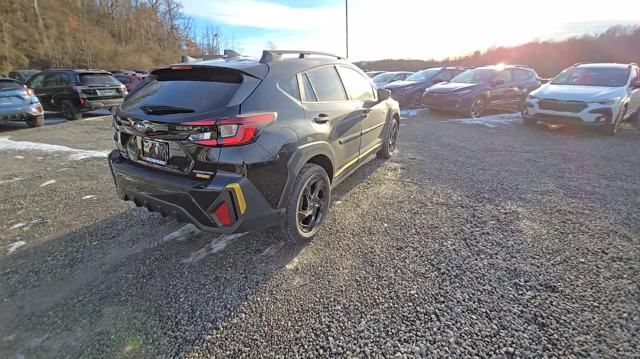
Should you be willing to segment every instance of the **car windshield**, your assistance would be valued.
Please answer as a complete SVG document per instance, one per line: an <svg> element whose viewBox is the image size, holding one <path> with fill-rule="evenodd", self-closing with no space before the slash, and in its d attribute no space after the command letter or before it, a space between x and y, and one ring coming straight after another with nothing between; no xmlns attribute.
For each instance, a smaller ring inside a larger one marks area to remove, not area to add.
<svg viewBox="0 0 640 359"><path fill-rule="evenodd" d="M84 73L80 75L80 82L85 85L116 85L120 83L116 80L113 76L109 74L97 73Z"/></svg>
<svg viewBox="0 0 640 359"><path fill-rule="evenodd" d="M556 85L598 86L611 87L619 87L625 85L629 76L629 70L621 68L604 68L575 67L566 70L551 81L551 84Z"/></svg>
<svg viewBox="0 0 640 359"><path fill-rule="evenodd" d="M436 74L440 72L440 71L439 67L438 69L428 69L419 71L410 76L405 80L407 81L423 81L428 80L435 76Z"/></svg>
<svg viewBox="0 0 640 359"><path fill-rule="evenodd" d="M373 80L374 83L383 83L388 81L397 74L393 73L383 73L374 77Z"/></svg>
<svg viewBox="0 0 640 359"><path fill-rule="evenodd" d="M468 70L464 72L453 78L450 82L455 83L465 83L476 84L485 83L492 79L495 74L497 70L491 69L485 69L476 69Z"/></svg>

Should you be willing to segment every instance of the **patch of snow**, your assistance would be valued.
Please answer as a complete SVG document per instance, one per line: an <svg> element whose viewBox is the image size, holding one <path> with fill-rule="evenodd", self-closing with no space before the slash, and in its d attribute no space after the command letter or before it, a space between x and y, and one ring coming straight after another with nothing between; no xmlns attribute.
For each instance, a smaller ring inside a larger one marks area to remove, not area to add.
<svg viewBox="0 0 640 359"><path fill-rule="evenodd" d="M40 187L44 187L49 185L52 184L56 183L56 180L49 180L45 182L40 185Z"/></svg>
<svg viewBox="0 0 640 359"><path fill-rule="evenodd" d="M189 223L181 227L165 236L162 241L166 241L177 240L179 241L184 240L202 233L199 229L192 224Z"/></svg>
<svg viewBox="0 0 640 359"><path fill-rule="evenodd" d="M10 227L9 229L17 229L22 227L26 225L26 223L22 222L18 223L17 223Z"/></svg>
<svg viewBox="0 0 640 359"><path fill-rule="evenodd" d="M6 253L10 254L12 253L20 247L26 245L26 242L24 241L19 241L12 243L8 248L8 252Z"/></svg>
<svg viewBox="0 0 640 359"><path fill-rule="evenodd" d="M90 199L95 198L95 195L85 195L87 196L83 196L82 199Z"/></svg>
<svg viewBox="0 0 640 359"><path fill-rule="evenodd" d="M24 156L14 156L15 159L24 159Z"/></svg>
<svg viewBox="0 0 640 359"><path fill-rule="evenodd" d="M4 184L18 181L25 179L20 177L16 177L8 180L0 180L0 184Z"/></svg>
<svg viewBox="0 0 640 359"><path fill-rule="evenodd" d="M511 114L504 114L485 116L483 117L473 118L453 119L448 121L464 123L465 124L472 124L483 125L489 127L496 127L506 125L510 125L521 120L521 114L513 113Z"/></svg>
<svg viewBox="0 0 640 359"><path fill-rule="evenodd" d="M14 150L23 151L27 150L31 151L52 152L65 152L69 154L69 160L80 160L88 158L103 158L108 155L109 151L97 151L76 149L64 146L41 143L25 141L14 141L5 137L0 139L0 150ZM42 157L37 157L38 159L42 159Z"/></svg>

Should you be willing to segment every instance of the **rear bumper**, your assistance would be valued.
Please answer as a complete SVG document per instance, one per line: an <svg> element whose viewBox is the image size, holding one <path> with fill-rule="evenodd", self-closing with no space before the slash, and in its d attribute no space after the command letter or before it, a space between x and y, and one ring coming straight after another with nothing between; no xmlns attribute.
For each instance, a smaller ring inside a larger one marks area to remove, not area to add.
<svg viewBox="0 0 640 359"><path fill-rule="evenodd" d="M3 122L19 120L24 120L35 117L43 115L42 107L38 104L28 104L30 105L19 106L21 107L8 108L0 109L0 122ZM41 110L38 113L38 107Z"/></svg>
<svg viewBox="0 0 640 359"><path fill-rule="evenodd" d="M157 212L164 216L174 217L181 221L192 223L203 231L225 234L240 233L282 225L284 221L284 209L273 209L262 195L246 177L225 173L218 173L212 181L201 181L143 167L123 158L115 149L109 156L108 161L120 199L133 201L137 206L144 207L153 212ZM232 225L223 226L218 219L210 214L223 203L228 204Z"/></svg>
<svg viewBox="0 0 640 359"><path fill-rule="evenodd" d="M81 111L90 111L98 109L114 107L119 106L123 102L123 98L116 98L114 99L100 99L86 100L80 107Z"/></svg>

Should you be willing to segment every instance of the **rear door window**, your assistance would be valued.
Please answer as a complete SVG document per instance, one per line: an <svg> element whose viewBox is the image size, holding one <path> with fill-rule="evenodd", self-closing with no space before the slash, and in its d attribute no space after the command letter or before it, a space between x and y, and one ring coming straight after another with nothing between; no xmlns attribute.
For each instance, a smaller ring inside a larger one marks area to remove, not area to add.
<svg viewBox="0 0 640 359"><path fill-rule="evenodd" d="M79 76L80 82L81 84L91 86L99 86L118 85L119 83L113 76L109 74L97 73L81 73Z"/></svg>
<svg viewBox="0 0 640 359"><path fill-rule="evenodd" d="M216 68L195 69L190 70L179 70L165 69L154 71L147 79L143 85L127 98L121 107L126 111L132 112L141 111L145 108L158 108L162 107L169 110L155 111L157 115L171 113L171 108L177 108L188 112L203 113L225 108L241 85L243 78L239 71Z"/></svg>
<svg viewBox="0 0 640 359"><path fill-rule="evenodd" d="M58 78L57 73L49 73L45 75L44 84L45 87L53 87L58 85Z"/></svg>
<svg viewBox="0 0 640 359"><path fill-rule="evenodd" d="M329 101L346 101L347 98L342 83L334 66L328 66L315 69L307 72L308 77L314 90L318 100L322 102Z"/></svg>
<svg viewBox="0 0 640 359"><path fill-rule="evenodd" d="M514 77L515 81L522 82L520 81L525 81L529 80L532 76L530 72L525 70L518 69L514 69L513 72Z"/></svg>
<svg viewBox="0 0 640 359"><path fill-rule="evenodd" d="M339 66L338 69L344 85L351 100L370 101L375 100L375 95L370 81L358 72L350 68Z"/></svg>
<svg viewBox="0 0 640 359"><path fill-rule="evenodd" d="M315 94L315 92L307 75L308 74L302 74L302 81L304 90L304 94L303 101L308 102L317 102L318 100Z"/></svg>
<svg viewBox="0 0 640 359"><path fill-rule="evenodd" d="M500 80L504 81L505 85L507 83L510 83L512 80L512 74L510 69L505 69L497 74L494 78L494 80Z"/></svg>

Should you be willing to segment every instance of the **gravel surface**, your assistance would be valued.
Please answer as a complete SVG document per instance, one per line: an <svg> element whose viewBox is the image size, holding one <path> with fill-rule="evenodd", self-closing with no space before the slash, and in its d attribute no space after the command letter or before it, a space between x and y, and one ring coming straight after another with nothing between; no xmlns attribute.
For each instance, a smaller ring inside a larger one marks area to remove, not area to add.
<svg viewBox="0 0 640 359"><path fill-rule="evenodd" d="M329 220L314 241L305 246L290 246L275 232L215 237L117 201L103 158L69 161L66 153L1 152L3 190L0 209L0 357L338 357L543 357L637 357L640 350L640 131L627 127L614 137L563 130L524 127L516 116L489 117L486 121L469 121L423 111L410 111L402 120L398 152L390 161L372 160L335 189ZM77 149L100 151L110 149L109 121L95 120L50 127L3 132L13 140L62 145Z"/></svg>

